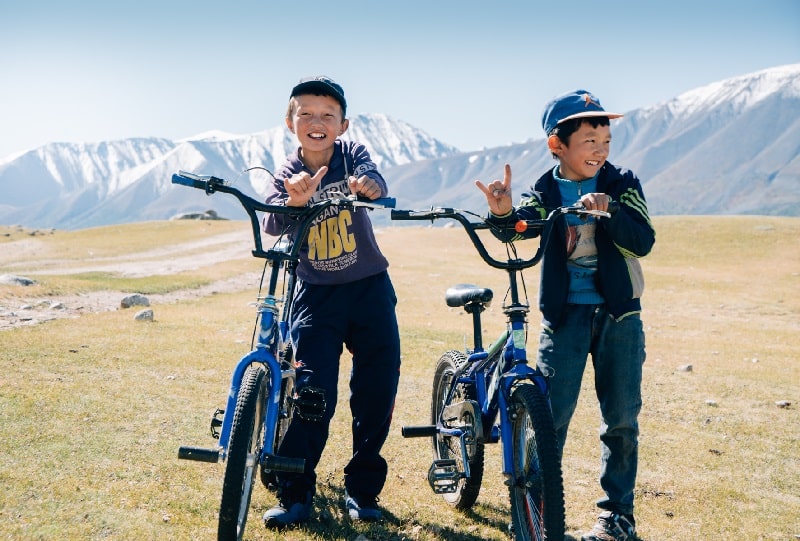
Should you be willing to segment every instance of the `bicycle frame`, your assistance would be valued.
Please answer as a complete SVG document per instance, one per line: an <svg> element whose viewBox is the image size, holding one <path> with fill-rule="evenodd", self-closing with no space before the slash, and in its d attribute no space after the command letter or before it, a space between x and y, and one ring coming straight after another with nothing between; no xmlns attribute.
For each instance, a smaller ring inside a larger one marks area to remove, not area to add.
<svg viewBox="0 0 800 541"><path fill-rule="evenodd" d="M267 394L270 398L266 403L263 434L267 443L267 435L275 433L279 415L279 393L273 389L280 389L282 380L295 377L295 370L290 363L282 366L277 353L283 349L288 341L288 326L285 319L278 321L280 312L279 305L283 300L275 296L273 289L262 299L258 306L257 337L254 349L239 360L233 373L224 414L218 435L220 459L224 461L227 456L234 411L244 373L251 364L260 363L265 366L269 379L267 387ZM269 464L271 453L276 451L263 444L259 463ZM272 262L272 275L278 274L279 263ZM291 293L291 284L287 284L287 292ZM288 282L293 282L293 276Z"/></svg>
<svg viewBox="0 0 800 541"><path fill-rule="evenodd" d="M203 190L208 194L219 192L231 194L238 199L247 213L251 224L254 242L253 256L267 260L271 269L266 295L259 300L254 349L239 360L234 369L224 410L216 410L211 422L211 434L220 441L215 448L210 449L182 446L179 450L179 458L209 462L225 461L227 458L235 408L244 374L251 365L261 362L268 376L266 407L263 426L263 441L258 462L268 468L287 469L291 471L302 470L304 464L296 460L276 457L270 443L277 427L279 412L280 389L282 380L294 378L295 371L291 363L281 363L279 352L283 351L288 340L288 315L285 310L281 318L280 304L291 306L294 281L294 270L300 243L287 247L264 250L257 211L299 214L309 214L308 210L293 210L286 207L267 205L251 198L237 189L225 184L224 180L209 176L200 176L182 171L172 177L172 182ZM285 288L287 299L282 299L276 295L281 267L285 268L287 277Z"/></svg>
<svg viewBox="0 0 800 541"><path fill-rule="evenodd" d="M284 471L303 471L303 460L275 456L271 448L280 413L280 389L283 380L295 378L295 370L290 359L280 359L289 341L288 326L289 310L280 311L280 304L290 308L293 300L296 267L300 249L315 218L331 206L378 208L390 208L394 206L394 198L383 198L371 201L351 196L327 199L307 207L292 207L265 204L250 197L216 177L197 175L183 171L172 176L172 182L202 190L209 194L220 192L229 194L237 198L248 215L254 240L253 256L268 260L271 270L266 294L258 305L257 336L254 341L254 349L239 360L233 371L225 409L216 411L211 423L212 436L219 439L219 444L210 450L186 446L179 448L179 458L209 462L223 461L227 458L235 408L244 374L250 366L256 363L263 364L268 375L266 410L264 418L263 443L258 461L268 469L278 469ZM300 225L294 236L298 240L283 247L264 250L258 212L294 215ZM284 285L286 299L276 296L280 271L285 266L287 278Z"/></svg>
<svg viewBox="0 0 800 541"><path fill-rule="evenodd" d="M449 402L458 383L472 383L477 391L476 399L481 411L481 427L487 427L482 434L475 435L487 443L497 443L498 437L502 441L511 441L511 426L509 420L509 401L513 387L523 381L531 381L540 388L543 394L547 395L549 387L546 376L537 366L528 365L526 344L527 340L527 316L529 309L527 305L520 303L516 279L516 270L508 269L510 283L510 304L503 308L508 320L507 328L493 344L485 351L481 345L479 323L474 336L474 347L469 353L463 374L457 375L445 402ZM504 475L511 475L513 458L510 446L503 445L502 471ZM442 433L462 438L464 432L459 429L447 429L441 419L437 425ZM499 416L499 434L493 429Z"/></svg>
<svg viewBox="0 0 800 541"><path fill-rule="evenodd" d="M522 270L535 266L543 257L556 220L565 214L582 214L609 217L607 212L589 211L580 206L555 208L545 219L521 222L513 225L517 231L535 228L540 231L541 241L534 255L528 259L509 258L503 261L491 256L476 231L492 227L484 221L478 222L471 221L464 211L441 207L428 210L392 210L392 220L417 220L454 219L460 223L483 260L490 266L507 271L509 278L509 303L503 307L507 320L507 328L486 350L482 346L480 314L491 297L491 291L473 286L463 286L467 291L448 299L448 306L461 306L473 316L473 349L467 352L466 362L454 375L435 425L403 427L403 437L421 437L441 435L460 438L463 471L459 476L468 478L470 474L466 440L473 437L484 443L508 442L512 440L510 401L513 390L521 383L529 382L536 385L544 397L550 396L548 378L537 365L529 365L527 357L527 317L530 307L520 301L518 275ZM475 388L475 401L480 410L480 422L475 424L476 434L469 434L473 429L449 428L444 418L445 413L450 417L454 413L449 409L459 384L465 384ZM502 472L507 479L513 475L513 448L509 445L502 445ZM437 471L435 462L428 476L433 489L438 492L441 487L436 487L437 475L444 479L453 479L453 471Z"/></svg>
<svg viewBox="0 0 800 541"><path fill-rule="evenodd" d="M277 472L302 472L305 468L305 458L281 457L276 454L289 423L295 406L294 385L296 376L290 339L289 324L296 274L300 253L316 218L333 206L352 210L362 206L370 209L394 207L394 200L390 198L369 200L342 194L302 207L271 205L257 201L216 177L197 175L181 171L172 177L172 182L202 190L209 194L221 192L235 196L247 213L251 224L254 242L253 256L267 260L261 282L263 288L267 265L271 268L265 296L259 298L252 350L238 361L233 372L224 410L216 409L211 422L211 435L219 440L215 448L207 449L184 446L179 448L178 458L210 462L226 461L218 522L218 536L219 540L243 539L255 478L258 471L264 486L274 486ZM261 226L257 212L288 215L293 225L284 229L274 247L265 251L262 245ZM285 271L283 286L285 298L277 296L280 269Z"/></svg>

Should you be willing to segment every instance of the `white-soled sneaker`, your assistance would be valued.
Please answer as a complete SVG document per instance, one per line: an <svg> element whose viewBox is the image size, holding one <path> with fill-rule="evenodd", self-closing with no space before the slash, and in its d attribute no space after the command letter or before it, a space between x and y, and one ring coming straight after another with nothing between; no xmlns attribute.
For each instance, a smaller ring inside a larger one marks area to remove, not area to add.
<svg viewBox="0 0 800 541"><path fill-rule="evenodd" d="M356 496L352 496L345 492L345 504L350 518L354 521L376 522L382 520L382 513L377 504L378 500L376 497L371 498L367 498Z"/></svg>
<svg viewBox="0 0 800 541"><path fill-rule="evenodd" d="M609 511L605 511L600 514L596 523L590 531L581 537L582 541L634 541L637 539L635 527L635 518L631 515L623 515Z"/></svg>
<svg viewBox="0 0 800 541"><path fill-rule="evenodd" d="M311 493L306 493L304 497L281 496L278 504L264 513L263 518L266 527L271 528L282 528L301 523L309 519L313 505Z"/></svg>

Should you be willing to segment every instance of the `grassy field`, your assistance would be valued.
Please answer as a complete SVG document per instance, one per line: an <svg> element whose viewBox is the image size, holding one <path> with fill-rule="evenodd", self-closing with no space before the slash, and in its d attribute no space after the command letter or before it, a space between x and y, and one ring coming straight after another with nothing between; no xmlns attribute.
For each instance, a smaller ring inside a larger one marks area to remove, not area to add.
<svg viewBox="0 0 800 541"><path fill-rule="evenodd" d="M223 406L233 363L249 349L256 284L244 291L154 305L154 322L135 322L131 310L118 310L0 331L0 540L189 540L214 539L223 466L177 460L179 445L212 446L208 425L213 409ZM641 538L646 541L743 539L784 541L800 537L800 219L765 217L658 217L656 249L643 262L647 283L644 300L647 339L636 512ZM403 361L395 424L384 451L391 470L381 501L387 520L377 525L353 524L342 512L342 473L350 443L346 384L349 361L343 358L340 399L331 436L318 471L319 483L314 519L303 527L279 533L265 530L259 516L276 501L262 486L255 487L247 540L415 540L470 541L507 539L508 497L499 472L499 447L487 448L485 484L472 512L458 513L430 491L425 478L432 454L427 440L401 438L399 426L427 421L433 366L441 351L462 348L470 329L468 316L443 304L444 288L462 281L493 287L497 301L484 318L487 337L494 336L502 326L500 306L505 289L504 274L482 264L461 230L454 228L388 228L378 237L392 264L391 273L398 292ZM249 227L245 223L158 222L72 232L52 231L35 236L37 249L12 262L0 258L0 274L37 270L35 287L0 286L0 306L8 310L37 298L101 289L154 293L191 287L260 268L245 250L240 258L177 274L134 278L85 271L95 258L140 252L153 259L159 246ZM569 538L574 540L594 522L598 496L598 412L588 372L563 461ZM0 252L13 243L30 241L30 233L0 226ZM530 299L536 299L538 271L531 271L527 280ZM530 323L533 340L538 332L538 313ZM61 269L48 274L46 261Z"/></svg>

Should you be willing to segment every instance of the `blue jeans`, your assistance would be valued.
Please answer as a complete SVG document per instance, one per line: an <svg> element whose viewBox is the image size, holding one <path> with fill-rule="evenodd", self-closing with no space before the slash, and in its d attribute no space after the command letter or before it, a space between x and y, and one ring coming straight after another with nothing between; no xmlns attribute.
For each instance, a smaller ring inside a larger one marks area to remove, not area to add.
<svg viewBox="0 0 800 541"><path fill-rule="evenodd" d="M540 337L538 366L550 375L551 391L551 402L560 451L562 455L570 421L576 407L587 359L591 355L595 373L595 391L599 402L601 417L600 433L601 453L600 484L606 495L597 502L598 507L624 514L633 514L634 489L638 464L638 415L642 406L641 393L642 368L645 358L645 341L640 314L629 315L618 321L608 314L603 305L568 305L563 319L555 331L543 327Z"/></svg>

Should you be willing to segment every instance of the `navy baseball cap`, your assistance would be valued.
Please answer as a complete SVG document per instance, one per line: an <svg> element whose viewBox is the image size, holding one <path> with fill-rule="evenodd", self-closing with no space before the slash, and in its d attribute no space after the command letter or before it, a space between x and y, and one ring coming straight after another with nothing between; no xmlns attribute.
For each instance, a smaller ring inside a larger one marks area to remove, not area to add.
<svg viewBox="0 0 800 541"><path fill-rule="evenodd" d="M343 88L327 76L315 76L301 79L293 88L289 97L294 97L305 94L314 94L331 96L338 101L342 109L343 117L346 113L346 103Z"/></svg>
<svg viewBox="0 0 800 541"><path fill-rule="evenodd" d="M599 101L593 94L585 90L576 90L552 99L546 106L542 118L542 125L547 136L559 124L567 120L578 118L604 116L610 119L621 118L623 114L608 112L604 110Z"/></svg>

